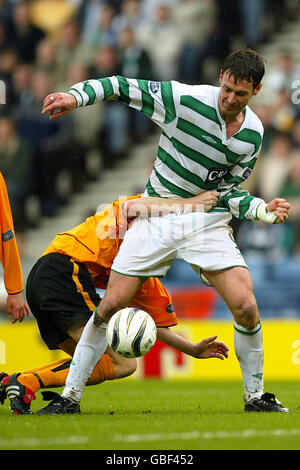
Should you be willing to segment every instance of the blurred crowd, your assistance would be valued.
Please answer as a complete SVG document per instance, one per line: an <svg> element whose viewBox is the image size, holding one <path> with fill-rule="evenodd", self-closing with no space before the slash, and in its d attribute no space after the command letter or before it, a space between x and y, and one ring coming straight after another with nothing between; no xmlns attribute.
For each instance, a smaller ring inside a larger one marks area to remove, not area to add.
<svg viewBox="0 0 300 470"><path fill-rule="evenodd" d="M27 226L37 224L40 215L53 216L62 204L67 204L71 194L82 189L89 179L98 178L103 168L111 167L127 156L131 146L146 139L154 130L151 121L135 111L117 103L101 103L54 121L41 114L42 101L49 92L67 91L70 85L89 78L97 78L118 74L130 77L158 80L177 80L189 83L205 83L217 84L218 72L224 58L236 46L257 48L270 41L275 34L297 17L296 2L289 0L58 0L0 0L0 81L5 84L5 104L0 104L0 168L6 180L17 231L26 230ZM262 156L250 183L257 194L268 200L278 195L294 201L285 238L285 245L290 252L300 254L300 116L299 112L300 84L295 84L299 75L298 64L293 54L283 50L273 68L267 69L263 97L253 106L265 125L265 136ZM254 241L247 227L243 242L250 251ZM242 233L241 225L235 227L237 234ZM258 240L254 249L260 248Z"/></svg>

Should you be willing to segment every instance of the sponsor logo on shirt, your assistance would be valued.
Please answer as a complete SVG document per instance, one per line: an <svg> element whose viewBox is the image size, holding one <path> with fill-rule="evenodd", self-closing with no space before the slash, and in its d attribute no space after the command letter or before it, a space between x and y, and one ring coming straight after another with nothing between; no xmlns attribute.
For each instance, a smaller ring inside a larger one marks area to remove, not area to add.
<svg viewBox="0 0 300 470"><path fill-rule="evenodd" d="M223 176L227 173L227 170L222 169L218 168L211 168L208 172L208 174L205 182L208 183L209 183L221 180Z"/></svg>
<svg viewBox="0 0 300 470"><path fill-rule="evenodd" d="M216 144L217 143L215 139L212 137L207 135L203 135L203 138L208 142L212 144Z"/></svg>
<svg viewBox="0 0 300 470"><path fill-rule="evenodd" d="M5 232L2 235L2 241L4 241L5 242L10 240L14 238L14 234L13 230L9 230Z"/></svg>

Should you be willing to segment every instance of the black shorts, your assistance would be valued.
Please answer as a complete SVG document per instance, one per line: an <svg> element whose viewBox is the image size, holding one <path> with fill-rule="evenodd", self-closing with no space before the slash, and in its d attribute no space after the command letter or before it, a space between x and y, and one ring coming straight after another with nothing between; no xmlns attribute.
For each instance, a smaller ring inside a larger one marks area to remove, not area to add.
<svg viewBox="0 0 300 470"><path fill-rule="evenodd" d="M74 260L70 257L66 255L58 253L50 253L39 259L32 269L28 277L26 285L26 298L32 313L37 321L41 336L50 350L59 349L58 345L68 338L67 330L78 322L83 321L87 322L93 311L99 304L101 299L97 293L91 277L85 265Z"/></svg>

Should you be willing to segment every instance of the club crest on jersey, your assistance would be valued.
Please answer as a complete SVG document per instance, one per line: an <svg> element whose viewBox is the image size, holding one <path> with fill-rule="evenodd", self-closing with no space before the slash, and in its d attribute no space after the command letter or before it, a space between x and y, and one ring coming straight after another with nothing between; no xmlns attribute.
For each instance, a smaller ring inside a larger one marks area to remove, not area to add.
<svg viewBox="0 0 300 470"><path fill-rule="evenodd" d="M166 309L167 313L173 313L174 312L174 308L172 304L169 304Z"/></svg>
<svg viewBox="0 0 300 470"><path fill-rule="evenodd" d="M223 176L227 173L227 170L222 169L218 168L211 168L208 172L208 173L207 177L205 181L206 183L210 183L221 180Z"/></svg>
<svg viewBox="0 0 300 470"><path fill-rule="evenodd" d="M151 81L149 87L150 85L150 89L154 94L158 92L160 87L160 82L155 81Z"/></svg>

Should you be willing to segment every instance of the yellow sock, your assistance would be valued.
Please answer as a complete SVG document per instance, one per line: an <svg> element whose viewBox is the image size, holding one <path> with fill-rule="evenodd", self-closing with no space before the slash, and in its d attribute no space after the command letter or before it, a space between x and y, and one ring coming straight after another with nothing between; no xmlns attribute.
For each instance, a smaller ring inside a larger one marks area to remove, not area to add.
<svg viewBox="0 0 300 470"><path fill-rule="evenodd" d="M67 359L66 358L55 362L26 371L22 372L18 377L18 381L22 384L30 388L32 391L37 392L41 388L47 388L63 386L65 383L69 370L71 359Z"/></svg>
<svg viewBox="0 0 300 470"><path fill-rule="evenodd" d="M21 384L26 386L36 393L39 389L44 388L60 387L64 385L68 374L71 361L71 359L62 359L52 363L22 372L18 375L18 380ZM86 385L93 385L98 384L106 380L112 380L114 377L114 369L112 361L108 354L104 354L96 365Z"/></svg>

